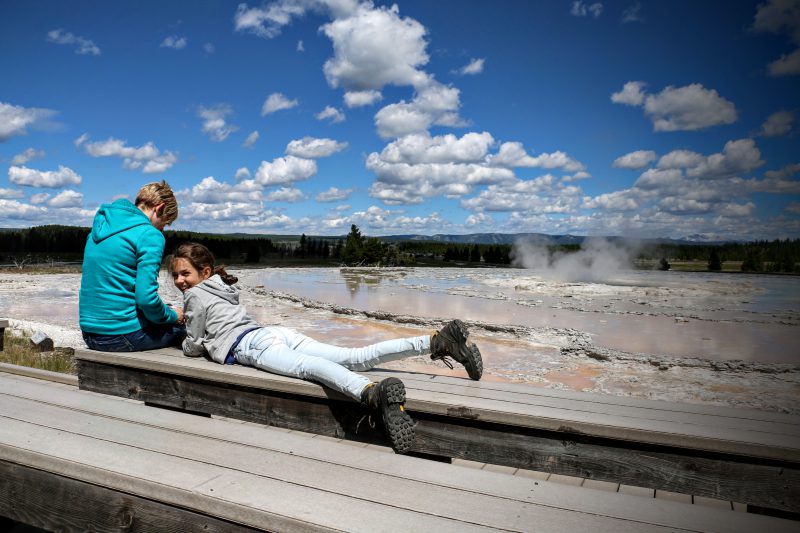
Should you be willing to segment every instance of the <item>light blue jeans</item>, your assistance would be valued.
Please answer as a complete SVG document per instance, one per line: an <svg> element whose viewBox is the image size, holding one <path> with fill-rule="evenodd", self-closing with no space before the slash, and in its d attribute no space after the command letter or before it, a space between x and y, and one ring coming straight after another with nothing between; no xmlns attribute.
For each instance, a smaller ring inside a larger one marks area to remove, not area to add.
<svg viewBox="0 0 800 533"><path fill-rule="evenodd" d="M359 401L363 390L372 380L353 372L367 370L381 363L402 359L412 356L430 353L430 335L385 341L359 348L347 348L322 343L291 329L277 326L261 327L246 334L232 353L238 363L258 368L272 373L314 381Z"/></svg>

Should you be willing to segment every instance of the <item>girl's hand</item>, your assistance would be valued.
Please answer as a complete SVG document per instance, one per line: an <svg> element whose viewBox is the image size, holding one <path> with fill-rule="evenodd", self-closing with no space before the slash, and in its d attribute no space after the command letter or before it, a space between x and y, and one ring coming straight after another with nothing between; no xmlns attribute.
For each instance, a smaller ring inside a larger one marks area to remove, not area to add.
<svg viewBox="0 0 800 533"><path fill-rule="evenodd" d="M178 316L177 322L175 323L180 324L184 324L185 322L185 317L182 308L176 307L172 307L176 312Z"/></svg>

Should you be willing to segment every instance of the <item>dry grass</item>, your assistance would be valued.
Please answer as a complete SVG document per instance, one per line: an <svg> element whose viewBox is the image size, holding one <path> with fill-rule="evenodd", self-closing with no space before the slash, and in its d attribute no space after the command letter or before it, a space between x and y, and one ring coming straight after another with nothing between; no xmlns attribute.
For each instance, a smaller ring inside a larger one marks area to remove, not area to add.
<svg viewBox="0 0 800 533"><path fill-rule="evenodd" d="M30 342L29 337L14 335L7 328L4 337L4 350L0 352L0 362L69 374L76 374L73 349L56 347L54 352L39 352Z"/></svg>

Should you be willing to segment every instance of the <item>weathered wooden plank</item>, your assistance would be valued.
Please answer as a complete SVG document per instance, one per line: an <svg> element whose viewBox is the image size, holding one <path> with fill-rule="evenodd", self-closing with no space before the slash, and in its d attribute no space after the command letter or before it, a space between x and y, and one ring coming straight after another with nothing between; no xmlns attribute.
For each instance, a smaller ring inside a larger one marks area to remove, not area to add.
<svg viewBox="0 0 800 533"><path fill-rule="evenodd" d="M794 511L800 510L800 469L790 463L705 452L689 452L682 448L638 443L581 434L563 427L558 432L417 412L409 406L409 412L418 423L412 452L458 458L567 475L693 494ZM370 442L380 441L383 436L365 426L357 427L362 413L356 404L336 401L324 402L211 382L191 380L133 369L125 369L79 361L81 386L88 390L138 399L199 412L203 412L337 437Z"/></svg>
<svg viewBox="0 0 800 533"><path fill-rule="evenodd" d="M737 456L697 452L674 447L642 445L563 432L552 432L438 418L428 414L409 411L418 423L413 450L421 452L584 478L654 488L752 504L800 513L800 470L796 465L773 461L751 460Z"/></svg>
<svg viewBox="0 0 800 533"><path fill-rule="evenodd" d="M567 428L579 433L631 441L663 445L671 445L702 450L800 462L800 448L797 437L776 431L772 432L741 430L732 425L716 426L708 424L655 420L644 417L636 418L553 407L523 406L516 404L483 399L476 401L467 398L433 392L428 392L423 396L410 390L407 405L409 410L469 419L477 419L503 424L514 425L547 430L559 430Z"/></svg>
<svg viewBox="0 0 800 533"><path fill-rule="evenodd" d="M462 398L463 403L454 405L452 396L430 393L425 400L414 399L414 391L410 390L407 406L411 411L432 413L469 419L478 419L505 424L525 426L554 431L566 428L574 432L601 437L621 439L661 445L670 445L718 452L740 454L763 458L800 461L800 447L797 440L790 435L744 431L736 429L711 427L707 425L668 423L642 419L631 419L623 417L599 416L591 413L560 409L521 410L517 405L496 402L494 409L488 410L484 401L482 408L470 404L468 399ZM310 392L312 397L321 397L326 390L317 385L288 378L282 378L296 383L298 393ZM233 367L241 373L246 370L250 375L245 383L254 383L259 389L266 382L273 382L273 376L259 378L259 374L267 374L253 369ZM229 372L222 374L215 372L200 372L198 376L217 383L224 375L225 383L230 383ZM182 375L180 367L166 365L164 370L177 379ZM79 367L86 367L86 360L80 360ZM342 398L338 394L330 392L331 398ZM111 389L97 391L114 394Z"/></svg>
<svg viewBox="0 0 800 533"><path fill-rule="evenodd" d="M752 417L756 420L783 422L790 416L783 413L762 411L751 409L742 409L742 414L737 414L738 409L718 405L678 402L576 391L564 389L551 389L528 385L497 381L476 381L451 376L409 372L403 374L403 379L416 388L424 384L436 384L457 385L466 391L475 390L475 394L481 395L489 391L528 395L534 402L539 398L548 398L570 402L583 402L614 407L623 407L646 408L661 411L674 411L679 414L695 414L712 415L725 417L733 415L745 418ZM382 370L377 368L369 371L368 375L381 377L399 374L394 371ZM178 350L172 350L171 356L176 357L182 353Z"/></svg>
<svg viewBox="0 0 800 533"><path fill-rule="evenodd" d="M727 423L722 427L716 427L703 420L693 423L663 422L646 416L635 418L606 415L601 417L591 411L546 407L535 407L512 403L429 392L422 394L409 386L407 407L412 410L465 418L480 418L487 421L553 430L566 426L578 432L611 438L624 439L663 445L676 445L717 452L742 454L771 459L788 459L800 462L800 439L792 438L791 432L781 431L770 433L743 430L733 423ZM221 381L261 389L288 392L314 397L341 397L314 384L280 376L274 376L249 368L236 366L221 368L217 365L187 358L161 356L157 353L111 354L97 352L80 361L117 362L131 367L213 381Z"/></svg>
<svg viewBox="0 0 800 533"><path fill-rule="evenodd" d="M182 435L178 440L170 431L117 420L107 420L98 425L94 415L38 404L29 400L11 399L0 406L0 419L21 419L33 424L74 434L89 436L102 441L123 444L177 458L190 459L227 468L232 479L238 479L238 474L242 472L321 491L332 492L358 500L366 500L423 515L439 517L504 530L523 531L531 521L545 514L564 515L564 511L543 510L528 502L494 497L479 493L377 474L359 469L272 451L258 450L233 442L221 442L194 435ZM219 480L215 477L212 485L218 488ZM226 495L231 497L232 493L226 489Z"/></svg>
<svg viewBox="0 0 800 533"><path fill-rule="evenodd" d="M4 363L0 363L0 372L15 374L61 383L69 385L78 386L78 375L67 374L29 367Z"/></svg>
<svg viewBox="0 0 800 533"><path fill-rule="evenodd" d="M480 409L480 401L506 402L519 409L545 407L586 412L603 416L608 415L663 422L676 422L682 424L694 424L706 427L733 428L741 430L800 436L800 417L778 413L772 414L750 409L717 408L714 413L698 413L690 411L680 411L670 404L667 408L650 402L639 405L620 405L601 401L606 395L595 394L587 395L579 399L565 399L542 394L532 394L531 387L521 386L515 391L495 391L461 383L443 383L428 379L410 378L408 374L403 374L402 379L410 391L426 391L432 393L453 395L454 401L449 403L458 403L463 398L475 399L475 403ZM373 377L393 374L371 371L367 375ZM486 405L488 410L497 404Z"/></svg>
<svg viewBox="0 0 800 533"><path fill-rule="evenodd" d="M496 399L504 399L498 393L507 392L521 398L519 402L536 404L540 398L556 399L571 402L613 407L629 407L659 411L675 411L678 416L689 414L713 415L721 418L731 417L742 420L769 421L797 426L798 417L782 413L736 408L698 403L684 403L583 392L558 389L546 389L538 387L497 381L475 381L458 377L411 372L383 371L378 368L369 371L366 376L381 378L400 375L409 388L422 389L430 385L457 385L464 396L475 396ZM175 348L165 348L147 352L155 355L185 360L206 361L204 360L186 358L180 350ZM81 352L76 355L81 358Z"/></svg>
<svg viewBox="0 0 800 533"><path fill-rule="evenodd" d="M155 501L0 460L0 515L16 521L50 531L176 531L187 530L224 533L256 530L199 513L171 506Z"/></svg>
<svg viewBox="0 0 800 533"><path fill-rule="evenodd" d="M642 504L638 499L627 500L614 493L603 493L599 491L575 492L575 487L566 487L533 479L536 483L531 491L530 479L519 476L496 475L486 471L452 467L444 464L419 461L412 458L346 446L338 446L333 450L300 433L279 432L267 427L250 424L239 424L217 419L205 419L199 425L196 418L176 412L146 408L140 404L112 397L63 388L54 396L53 385L23 378L0 376L0 395L7 398L27 398L46 404L56 401L69 409L97 414L105 418L129 420L145 426L165 428L177 435L188 433L201 435L227 443L232 439L255 450L262 449L279 451L285 454L310 458L323 462L332 462L350 467L400 478L418 480L437 486L451 487L563 509L577 510L586 513L623 518L640 523L655 523L688 530L757 530L761 522L735 522L735 528L729 517L712 515L690 508L666 509L659 505Z"/></svg>
<svg viewBox="0 0 800 533"><path fill-rule="evenodd" d="M4 351L4 337L5 329L9 327L9 321L6 319L0 319L0 351Z"/></svg>
<svg viewBox="0 0 800 533"><path fill-rule="evenodd" d="M375 428L364 418L365 412L355 403L336 395L330 400L255 389L157 373L150 373L136 369L128 369L79 361L81 389L139 400L151 405L175 408L198 413L205 413L239 419L287 429L305 431L334 437L388 445L380 420L375 420Z"/></svg>
<svg viewBox="0 0 800 533"><path fill-rule="evenodd" d="M425 530L448 531L487 531L491 528L411 511L280 481L199 461L170 456L142 449L5 418L0 426L0 459L163 502L172 505L190 509L249 526L275 531L333 530L357 532ZM610 520L609 527L625 527L624 521ZM580 525L582 516L572 518Z"/></svg>

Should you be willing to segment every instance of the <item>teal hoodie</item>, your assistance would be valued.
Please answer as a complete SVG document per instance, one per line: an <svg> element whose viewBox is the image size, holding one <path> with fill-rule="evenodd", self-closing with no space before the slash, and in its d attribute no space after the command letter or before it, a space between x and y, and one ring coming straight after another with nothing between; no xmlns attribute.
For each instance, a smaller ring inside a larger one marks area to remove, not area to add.
<svg viewBox="0 0 800 533"><path fill-rule="evenodd" d="M163 257L165 238L142 211L126 199L120 199L111 204L103 204L95 215L93 226L85 247L79 305L81 330L95 334L116 335L134 332L152 323L158 324L175 323L177 319L177 312L164 304L158 294L158 273Z"/></svg>

